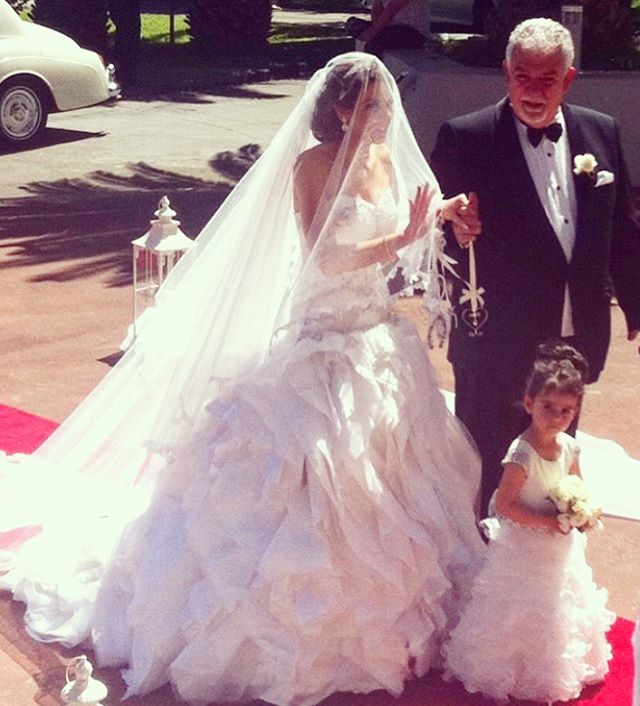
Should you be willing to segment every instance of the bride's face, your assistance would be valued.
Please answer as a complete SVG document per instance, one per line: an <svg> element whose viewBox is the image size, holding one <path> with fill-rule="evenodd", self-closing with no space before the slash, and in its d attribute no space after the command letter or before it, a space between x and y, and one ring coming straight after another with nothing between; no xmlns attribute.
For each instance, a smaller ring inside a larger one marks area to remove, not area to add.
<svg viewBox="0 0 640 706"><path fill-rule="evenodd" d="M369 84L352 110L343 112L350 128L351 134L357 139L368 137L375 143L381 143L385 141L392 116L392 99L387 89L378 81Z"/></svg>

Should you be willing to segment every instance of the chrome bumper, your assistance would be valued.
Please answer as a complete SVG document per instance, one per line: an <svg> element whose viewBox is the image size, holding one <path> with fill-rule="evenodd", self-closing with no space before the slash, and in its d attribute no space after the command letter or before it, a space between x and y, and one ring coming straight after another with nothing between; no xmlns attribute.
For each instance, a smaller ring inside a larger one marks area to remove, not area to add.
<svg viewBox="0 0 640 706"><path fill-rule="evenodd" d="M109 98L114 98L120 96L121 92L121 88L120 84L116 81L116 72L114 64L108 64L106 68L108 83L108 90Z"/></svg>

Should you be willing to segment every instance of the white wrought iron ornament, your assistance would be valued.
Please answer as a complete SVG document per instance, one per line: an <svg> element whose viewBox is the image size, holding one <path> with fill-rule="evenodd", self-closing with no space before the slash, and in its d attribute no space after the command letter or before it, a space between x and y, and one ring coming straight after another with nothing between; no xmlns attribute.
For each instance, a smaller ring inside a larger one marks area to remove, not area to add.
<svg viewBox="0 0 640 706"><path fill-rule="evenodd" d="M108 690L105 684L92 677L93 666L84 654L72 659L67 666L66 673L66 684L61 691L60 695L63 701L70 706L102 706L100 702L107 696ZM75 678L71 679L72 674Z"/></svg>
<svg viewBox="0 0 640 706"><path fill-rule="evenodd" d="M457 277L454 267L456 261L445 253L445 238L440 228L433 238L432 245L428 257L428 263L423 283L424 293L423 297L428 311L429 323L427 334L427 342L430 349L442 348L450 332L452 319L454 315L447 289L446 276L447 271Z"/></svg>
<svg viewBox="0 0 640 706"><path fill-rule="evenodd" d="M471 337L478 337L483 335L482 328L486 323L488 319L488 313L486 309L483 294L485 294L485 288L477 286L477 277L474 245L472 241L468 246L469 254L469 281L464 283L467 285L462 290L462 294L459 299L460 306L467 304L469 305L461 309L461 319L469 329L468 335Z"/></svg>

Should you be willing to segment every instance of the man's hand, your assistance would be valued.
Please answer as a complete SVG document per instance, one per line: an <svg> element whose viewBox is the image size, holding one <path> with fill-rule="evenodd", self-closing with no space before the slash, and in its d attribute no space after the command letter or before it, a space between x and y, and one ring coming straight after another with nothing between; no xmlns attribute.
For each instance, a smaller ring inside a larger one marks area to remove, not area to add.
<svg viewBox="0 0 640 706"><path fill-rule="evenodd" d="M451 220L454 235L460 247L466 248L482 233L482 226L479 215L479 204L476 192L470 192L468 197L462 194L446 201L443 207L443 217L447 220Z"/></svg>

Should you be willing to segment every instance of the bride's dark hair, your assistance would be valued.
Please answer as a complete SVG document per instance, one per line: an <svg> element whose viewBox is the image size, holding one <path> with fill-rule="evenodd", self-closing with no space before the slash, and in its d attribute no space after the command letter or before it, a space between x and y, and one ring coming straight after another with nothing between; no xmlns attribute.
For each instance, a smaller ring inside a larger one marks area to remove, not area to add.
<svg viewBox="0 0 640 706"><path fill-rule="evenodd" d="M336 64L331 70L317 98L311 121L311 130L315 138L321 142L335 142L341 140L344 134L342 129L342 125L335 111L335 107L354 108L365 85L376 80L378 73L378 68L375 63L360 60L353 62L345 62Z"/></svg>

